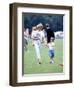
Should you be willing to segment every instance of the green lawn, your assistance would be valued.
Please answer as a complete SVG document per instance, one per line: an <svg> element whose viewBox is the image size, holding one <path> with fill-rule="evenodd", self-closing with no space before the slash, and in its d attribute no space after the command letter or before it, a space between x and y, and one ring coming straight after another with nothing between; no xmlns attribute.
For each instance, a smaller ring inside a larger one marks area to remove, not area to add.
<svg viewBox="0 0 74 90"><path fill-rule="evenodd" d="M28 47L28 52L27 50L26 53L24 49L25 55L24 53L24 74L32 74L47 73L59 73L63 72L63 66L59 65L62 64L63 64L63 39L56 39L55 42L55 59L54 57L55 63L53 64L48 63L50 62L50 59L48 55L48 48L44 46L42 47L41 52L42 60L42 64L40 65L37 63L35 51L34 47L32 45L31 41L29 42Z"/></svg>

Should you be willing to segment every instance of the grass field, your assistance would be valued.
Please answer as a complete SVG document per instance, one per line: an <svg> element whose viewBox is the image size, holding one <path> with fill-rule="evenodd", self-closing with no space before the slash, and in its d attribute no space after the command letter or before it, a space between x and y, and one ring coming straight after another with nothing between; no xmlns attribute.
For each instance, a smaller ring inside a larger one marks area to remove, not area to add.
<svg viewBox="0 0 74 90"><path fill-rule="evenodd" d="M55 59L54 57L55 63L53 64L48 63L50 62L50 59L48 55L48 48L44 46L42 47L41 52L42 64L39 65L37 62L36 58L35 49L32 45L31 40L28 45L28 51L27 49L26 53L24 49L25 54L24 55L24 74L33 74L48 73L62 73L63 71L63 66L59 65L62 64L63 64L63 39L56 39L55 42Z"/></svg>

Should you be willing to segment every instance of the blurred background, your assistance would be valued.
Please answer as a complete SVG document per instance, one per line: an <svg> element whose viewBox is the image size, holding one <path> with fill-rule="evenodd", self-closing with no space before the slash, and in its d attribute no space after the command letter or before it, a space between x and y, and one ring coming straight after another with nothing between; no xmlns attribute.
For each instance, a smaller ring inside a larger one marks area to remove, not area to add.
<svg viewBox="0 0 74 90"><path fill-rule="evenodd" d="M53 30L55 34L55 37L58 38L63 38L63 15L61 14L62 15L56 14L42 14L28 13L23 13L23 17L24 21L23 19L24 23L24 27L25 29L28 28L29 29L29 33L31 33L32 29L32 26L34 26L38 24L38 23L42 23L45 29L45 24L48 23L49 23L51 30Z"/></svg>

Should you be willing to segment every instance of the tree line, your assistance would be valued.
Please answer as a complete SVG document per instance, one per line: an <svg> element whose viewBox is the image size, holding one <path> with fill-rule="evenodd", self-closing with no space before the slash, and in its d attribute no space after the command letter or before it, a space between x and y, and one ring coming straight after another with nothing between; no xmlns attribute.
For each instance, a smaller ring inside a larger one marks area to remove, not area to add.
<svg viewBox="0 0 74 90"><path fill-rule="evenodd" d="M45 24L48 23L50 24L51 30L55 31L53 32L59 31L63 31L63 15L59 15L51 14L53 15L49 14L47 15L41 14L25 14L23 15L24 23L24 28L29 28L30 32L31 32L33 26L37 25L38 23L42 23L45 29Z"/></svg>

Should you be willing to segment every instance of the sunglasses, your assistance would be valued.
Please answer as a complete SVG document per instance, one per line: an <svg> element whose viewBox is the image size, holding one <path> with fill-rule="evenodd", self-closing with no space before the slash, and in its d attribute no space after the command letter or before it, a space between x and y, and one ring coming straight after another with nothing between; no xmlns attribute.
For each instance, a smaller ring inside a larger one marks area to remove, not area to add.
<svg viewBox="0 0 74 90"><path fill-rule="evenodd" d="M48 27L47 25L46 27Z"/></svg>

